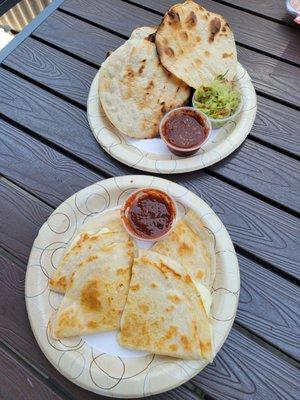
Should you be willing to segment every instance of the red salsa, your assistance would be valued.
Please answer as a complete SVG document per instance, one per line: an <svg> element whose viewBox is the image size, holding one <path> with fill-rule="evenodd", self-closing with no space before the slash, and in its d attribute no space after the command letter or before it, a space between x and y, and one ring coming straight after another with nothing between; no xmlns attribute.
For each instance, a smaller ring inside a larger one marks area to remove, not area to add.
<svg viewBox="0 0 300 400"><path fill-rule="evenodd" d="M142 239L155 240L166 234L171 228L176 215L176 209L172 199L164 192L157 189L148 188L150 189L143 189L132 194L126 202L122 211L122 218L127 229L135 236Z"/></svg>
<svg viewBox="0 0 300 400"><path fill-rule="evenodd" d="M198 151L202 143L206 140L209 133L209 127L204 118L195 110L191 108L180 108L182 109L175 110L170 113L163 122L161 128L161 135L172 152L179 155L189 155Z"/></svg>

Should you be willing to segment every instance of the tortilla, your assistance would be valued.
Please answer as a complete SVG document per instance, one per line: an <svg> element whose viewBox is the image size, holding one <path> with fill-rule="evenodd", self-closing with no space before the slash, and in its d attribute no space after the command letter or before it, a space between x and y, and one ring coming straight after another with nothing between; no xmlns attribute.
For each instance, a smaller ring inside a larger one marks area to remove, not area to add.
<svg viewBox="0 0 300 400"><path fill-rule="evenodd" d="M237 62L236 48L233 34L226 20L220 15L210 12L191 0L188 0L183 3L174 5L170 9L165 15L157 30L155 38L156 45L160 60L164 67L173 74L190 86L196 89L203 84L209 83L220 74L225 74L226 79L232 80L236 74Z"/></svg>
<svg viewBox="0 0 300 400"><path fill-rule="evenodd" d="M103 63L99 75L99 95L102 107L111 123L122 133L131 137L140 138L151 138L157 136L159 123L163 115L169 110L183 105L189 99L190 88L163 68L158 58L155 45L152 40L151 34L147 39L130 39L112 53Z"/></svg>
<svg viewBox="0 0 300 400"><path fill-rule="evenodd" d="M111 245L113 243L125 241L129 240L129 236L125 230L120 215L120 210L112 210L96 216L90 219L78 229L77 234L67 247L64 255L60 263L49 281L50 289L60 293L65 293L70 275L74 270L75 266L81 262L90 255L98 251L103 247ZM107 253L103 252L102 257L107 256Z"/></svg>
<svg viewBox="0 0 300 400"><path fill-rule="evenodd" d="M212 346L211 326L207 317L199 294L189 275L181 265L170 258L151 251L141 250L138 258L135 259L132 270L132 276L127 301L121 319L121 329L118 338L119 344L130 349L144 350L152 353L188 359L199 359L212 360Z"/></svg>
<svg viewBox="0 0 300 400"><path fill-rule="evenodd" d="M143 26L145 27L140 27L133 30L129 39L144 39L148 37L151 34L155 33L157 29L157 26Z"/></svg>
<svg viewBox="0 0 300 400"><path fill-rule="evenodd" d="M114 330L119 328L119 322L125 303L128 292L129 285L134 252L134 246L131 240L119 242L114 242L101 247L99 251L92 254L76 265L70 277L66 293L54 319L50 322L52 335L56 339L110 330Z"/></svg>
<svg viewBox="0 0 300 400"><path fill-rule="evenodd" d="M182 220L178 222L174 230L165 238L155 243L152 250L173 258L182 264L190 275L197 286L204 285L207 289L211 289L215 277L216 261L214 246L214 236L203 224L197 214L190 210Z"/></svg>

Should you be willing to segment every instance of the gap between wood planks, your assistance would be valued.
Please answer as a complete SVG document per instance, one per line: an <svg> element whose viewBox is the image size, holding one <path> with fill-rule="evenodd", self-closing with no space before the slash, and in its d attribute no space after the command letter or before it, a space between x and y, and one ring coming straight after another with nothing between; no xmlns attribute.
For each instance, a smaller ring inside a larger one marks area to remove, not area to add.
<svg viewBox="0 0 300 400"><path fill-rule="evenodd" d="M33 78L15 69L11 66L2 63L1 67L9 72L14 74L27 81L54 95L67 102L79 108L84 111L87 111L87 106L52 88L41 82L36 80ZM278 146L270 142L264 141L263 139L253 136L250 131L249 137L255 142L271 149L279 152L287 156L296 160L300 160L300 156ZM41 42L47 46L47 47L54 48L64 54L68 52L64 52L60 49L56 49L56 46L51 46L51 44L44 43L44 41L39 39L33 39L40 42ZM79 61L82 62L81 58ZM69 54L66 55L70 56Z"/></svg>
<svg viewBox="0 0 300 400"><path fill-rule="evenodd" d="M62 147L43 137L42 136L19 123L18 123L6 116L0 114L1 118L13 126L23 131L23 132L36 139L76 162L82 166L94 172L101 178L109 178L115 176L115 174L109 172L109 171L101 169L93 164L85 160ZM235 245L239 250L241 254L246 256L254 261L258 262L266 268L270 270L274 269L272 263L261 259L258 257L237 245ZM237 188L237 189L249 194L253 197L257 198L261 200L264 196L259 195L254 197L250 190L241 190L241 185L234 183L232 185L229 179L224 179L221 177L222 182L228 183L232 186ZM287 273L281 270L276 270L277 274L295 284L298 284L298 280ZM219 174L205 170L204 173L215 177L219 180ZM264 201L270 205L277 208L281 209L283 207L276 207L276 205L272 204L273 202L268 199ZM48 202L40 199L44 203L52 207ZM27 194L32 192L26 190ZM37 197L36 194L31 194L35 197ZM146 174L150 173L144 172ZM293 213L289 213L292 215Z"/></svg>
<svg viewBox="0 0 300 400"><path fill-rule="evenodd" d="M270 351L274 355L279 358L297 368L300 368L300 362L285 353L276 346L261 338L246 328L238 322L234 322L233 327L232 327L264 348ZM13 262L17 267L26 272L27 265L17 257L0 246L0 255L2 255ZM43 377L48 379L48 377L36 366L15 350L9 345L5 343L6 346L10 348L25 362L31 366L35 371L43 376ZM28 195L27 192L17 185L6 179L5 178L5 182L10 185L17 188L23 192ZM42 202L37 196L36 199ZM35 196L29 195L34 198ZM195 391L192 389L193 393Z"/></svg>
<svg viewBox="0 0 300 400"><path fill-rule="evenodd" d="M116 175L108 171L103 170L91 163L77 156L60 146L51 142L33 131L29 130L29 129L5 116L0 116L2 119L30 136L51 147L60 153L76 162L83 167L84 167L97 174L100 179L110 178ZM292 283L297 285L300 282L296 278L290 275L286 272L282 270L276 268L274 272L274 267L272 263L261 259L260 257L236 244L235 245L236 249L238 250L240 254L245 256L250 259L258 263L265 268L276 273L278 275ZM31 195L35 198L37 198L45 204L46 204L53 209L53 205L45 200L39 197L34 193L27 189L23 189L23 186L16 184L17 187L21 187L24 192ZM216 176L218 180L218 174L212 173L207 175ZM9 181L14 184L10 179L5 177ZM222 179L225 183L227 181ZM242 190L239 187L238 190Z"/></svg>
<svg viewBox="0 0 300 400"><path fill-rule="evenodd" d="M283 25L294 28L294 29L298 29L298 28L294 22L292 22L292 15L287 12L289 11L286 11L287 15L291 17L291 22L290 22L283 20L278 19L274 17L269 16L250 9L245 8L245 7L230 3L230 2L223 0L211 0L213 1L227 6L233 8L243 11L248 13L277 23ZM127 0L122 0L125 1Z"/></svg>
<svg viewBox="0 0 300 400"><path fill-rule="evenodd" d="M26 370L30 373L38 380L50 389L56 394L63 399L70 400L78 400L73 397L70 397L63 389L53 384L46 375L33 364L19 353L19 352L4 341L0 339L0 349L1 349L15 360ZM0 247L0 255L2 251Z"/></svg>
<svg viewBox="0 0 300 400"><path fill-rule="evenodd" d="M236 44L242 47L270 57L286 63L294 66L299 67L299 63L294 62L290 60L287 60L279 56L271 54L263 50L255 48L249 45L242 43L235 39ZM143 9L157 15L162 16L165 14L161 12L151 8L136 2L133 0L121 0L124 2L129 4ZM218 3L235 8L250 14L253 14L259 17L262 17L262 15L256 13L252 13L247 10L237 7L232 6L228 3L217 0L212 0ZM88 22L97 26L97 24L85 19L84 18L63 9L64 8L58 7L59 11L67 13L77 18L83 18L84 22ZM288 24L283 24L290 27L292 27ZM271 20L273 19L267 18L261 18ZM279 21L273 21L277 23ZM174 0L174 4L176 3ZM115 34L117 33L111 32Z"/></svg>
<svg viewBox="0 0 300 400"><path fill-rule="evenodd" d="M224 176L218 172L212 171L208 167L205 172L210 175L221 180L226 183L251 195L283 211L287 212L292 215L298 217L300 214L296 211L276 201L271 198L257 192L255 190L241 184L229 178ZM83 106L77 102L62 94L57 92L53 89L50 89L45 85L19 72L8 66L2 65L2 68L12 73L33 84L63 100L79 108L84 111L86 111L86 107ZM250 136L251 140L253 140L261 145L271 149L275 147L275 151L279 151L276 146L269 146L269 144L261 141L262 140L255 140L251 134ZM7 119L10 123L16 126L20 125L12 120L5 116L0 113L3 119ZM81 159L73 154L66 151L69 157L76 158L76 161L82 163ZM52 147L58 146L47 140L48 139L44 139L48 145ZM295 155L290 158L296 159L300 159ZM114 176L111 174L105 172L107 176ZM92 164L89 168L95 168ZM38 136L39 140L42 139ZM284 154L285 152L279 152ZM22 127L23 130L26 129Z"/></svg>

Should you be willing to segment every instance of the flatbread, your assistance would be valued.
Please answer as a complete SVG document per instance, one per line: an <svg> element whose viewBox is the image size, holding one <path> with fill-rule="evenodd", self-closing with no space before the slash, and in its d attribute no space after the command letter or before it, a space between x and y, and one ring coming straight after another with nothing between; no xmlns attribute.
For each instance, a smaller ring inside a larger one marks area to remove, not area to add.
<svg viewBox="0 0 300 400"><path fill-rule="evenodd" d="M183 265L191 276L196 285L204 285L207 289L211 289L215 277L216 261L214 246L214 236L204 225L196 213L190 210L182 220L178 222L173 231L165 238L155 243L152 250L168 256L172 257Z"/></svg>
<svg viewBox="0 0 300 400"><path fill-rule="evenodd" d="M133 244L131 240L119 242L115 242L102 247L98 252L94 252L77 265L71 275L65 295L55 317L50 323L52 336L56 339L110 330L114 330L119 328L119 323L126 299L130 280L133 257Z"/></svg>
<svg viewBox="0 0 300 400"><path fill-rule="evenodd" d="M151 138L157 136L159 123L163 115L169 110L183 105L189 99L190 88L163 68L158 59L155 45L150 37L143 39L131 39L127 41L110 55L102 65L99 75L99 98L106 115L112 124L122 133L131 137L140 138Z"/></svg>
<svg viewBox="0 0 300 400"><path fill-rule="evenodd" d="M140 27L133 30L129 39L144 39L148 37L151 34L155 33L157 29L157 26L143 26L145 27Z"/></svg>
<svg viewBox="0 0 300 400"><path fill-rule="evenodd" d="M141 250L139 257L135 259L132 270L132 276L127 301L121 319L121 329L118 339L120 345L131 349L144 350L152 353L188 359L197 359L212 360L213 349L211 327L198 292L189 275L181 265L170 258L151 251Z"/></svg>
<svg viewBox="0 0 300 400"><path fill-rule="evenodd" d="M187 0L185 3L173 5L165 15L157 30L155 37L156 46L161 62L166 69L190 86L196 89L203 84L211 82L216 76L226 73L225 77L229 80L233 79L236 73L237 61L236 48L233 34L226 20L220 15L210 12L191 0Z"/></svg>

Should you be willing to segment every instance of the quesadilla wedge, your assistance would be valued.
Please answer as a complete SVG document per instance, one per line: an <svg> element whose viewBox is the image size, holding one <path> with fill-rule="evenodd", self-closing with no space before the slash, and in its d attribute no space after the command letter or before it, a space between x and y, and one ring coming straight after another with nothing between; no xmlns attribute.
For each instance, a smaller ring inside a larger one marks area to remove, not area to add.
<svg viewBox="0 0 300 400"><path fill-rule="evenodd" d="M170 9L165 15L157 30L155 37L155 41L159 57L161 62L166 69L190 86L196 89L200 86L211 82L219 75L225 74L225 78L230 81L233 79L236 73L237 61L236 47L233 34L226 20L220 15L210 12L193 1L188 0L183 3L174 5Z"/></svg>
<svg viewBox="0 0 300 400"><path fill-rule="evenodd" d="M212 233L205 227L200 219L191 209L182 220L178 222L174 230L165 238L155 243L152 250L173 258L179 262L187 270L201 295L208 316L210 309L212 299L211 298L210 291L215 277L216 261L214 246L214 238Z"/></svg>
<svg viewBox="0 0 300 400"><path fill-rule="evenodd" d="M170 258L151 251L141 250L138 258L134 260L132 271L132 277L126 304L121 319L121 328L118 338L119 344L130 349L144 350L152 353L187 359L198 359L211 360L213 353L211 326L197 289L186 270L178 263Z"/></svg>
<svg viewBox="0 0 300 400"><path fill-rule="evenodd" d="M125 303L128 292L134 253L134 243L129 239L121 242L107 243L98 250L81 261L75 266L74 270L71 274L66 292L61 304L54 318L50 324L53 338L57 339L85 334L118 329L120 319Z"/></svg>
<svg viewBox="0 0 300 400"><path fill-rule="evenodd" d="M98 250L115 242L127 241L129 237L124 228L120 215L120 210L111 210L89 220L79 228L77 234L68 246L64 255L60 263L49 281L50 289L60 293L65 293L70 275L74 270L75 266ZM109 256L104 251L101 256L103 257Z"/></svg>

